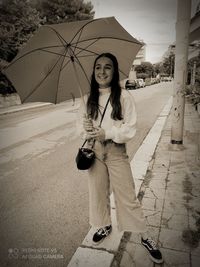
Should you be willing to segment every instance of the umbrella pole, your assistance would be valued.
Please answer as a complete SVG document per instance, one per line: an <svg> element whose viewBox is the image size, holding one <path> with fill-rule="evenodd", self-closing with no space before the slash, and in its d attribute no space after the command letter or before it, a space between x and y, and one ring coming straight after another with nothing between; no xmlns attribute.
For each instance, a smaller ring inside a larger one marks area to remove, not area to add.
<svg viewBox="0 0 200 267"><path fill-rule="evenodd" d="M86 105L85 101L81 87L80 81L77 70L73 59L72 62L72 63L74 70L78 85L78 89L80 93L81 99L82 102L85 110L85 114L87 114Z"/></svg>

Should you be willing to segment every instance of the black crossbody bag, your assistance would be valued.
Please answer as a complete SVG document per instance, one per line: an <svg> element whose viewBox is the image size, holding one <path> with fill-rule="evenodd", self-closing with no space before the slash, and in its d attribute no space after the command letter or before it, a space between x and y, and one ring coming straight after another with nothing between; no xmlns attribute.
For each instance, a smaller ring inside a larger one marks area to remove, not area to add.
<svg viewBox="0 0 200 267"><path fill-rule="evenodd" d="M88 140L85 140L83 144L79 149L77 155L75 159L77 167L80 170L86 170L90 168L93 164L95 160L95 151L94 153L93 148L95 143L95 139L93 142L91 149L89 148L84 147L84 146ZM103 112L99 126L100 128L108 105L110 99L110 95L107 101L106 105Z"/></svg>

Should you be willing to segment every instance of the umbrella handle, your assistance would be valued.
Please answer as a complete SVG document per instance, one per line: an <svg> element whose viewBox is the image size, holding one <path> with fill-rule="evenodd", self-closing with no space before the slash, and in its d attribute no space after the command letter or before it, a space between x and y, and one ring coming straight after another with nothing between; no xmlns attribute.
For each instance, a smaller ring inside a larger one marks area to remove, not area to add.
<svg viewBox="0 0 200 267"><path fill-rule="evenodd" d="M85 101L81 87L79 78L78 73L74 62L72 59L72 66L73 64L74 71L77 81L78 85L78 89L80 93L81 99L82 102L85 110L85 114L87 114L86 105Z"/></svg>

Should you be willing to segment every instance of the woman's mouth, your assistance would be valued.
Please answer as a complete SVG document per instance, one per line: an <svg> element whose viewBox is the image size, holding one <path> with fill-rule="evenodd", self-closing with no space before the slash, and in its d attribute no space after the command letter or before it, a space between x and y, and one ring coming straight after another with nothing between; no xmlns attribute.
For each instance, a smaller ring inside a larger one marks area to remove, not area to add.
<svg viewBox="0 0 200 267"><path fill-rule="evenodd" d="M99 76L97 77L101 80L106 80L107 78L107 76Z"/></svg>

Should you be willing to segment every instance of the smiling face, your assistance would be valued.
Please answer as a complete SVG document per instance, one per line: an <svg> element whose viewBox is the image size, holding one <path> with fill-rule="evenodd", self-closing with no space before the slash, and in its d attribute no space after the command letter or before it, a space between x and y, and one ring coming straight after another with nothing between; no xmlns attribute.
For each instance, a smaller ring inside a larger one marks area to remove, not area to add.
<svg viewBox="0 0 200 267"><path fill-rule="evenodd" d="M95 65L95 67L94 72L96 81L99 85L100 88L105 88L109 87L113 77L114 70L113 63L111 59L107 57L100 57L97 61Z"/></svg>

